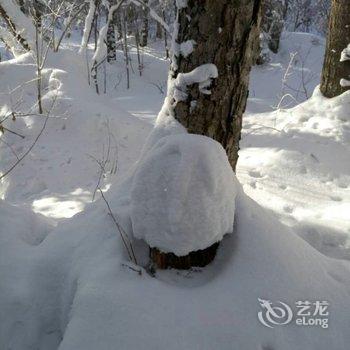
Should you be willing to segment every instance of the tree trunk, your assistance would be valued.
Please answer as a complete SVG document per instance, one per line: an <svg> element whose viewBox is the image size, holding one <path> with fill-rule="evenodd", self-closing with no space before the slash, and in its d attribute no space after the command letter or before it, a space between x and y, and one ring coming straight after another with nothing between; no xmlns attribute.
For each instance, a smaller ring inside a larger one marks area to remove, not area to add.
<svg viewBox="0 0 350 350"><path fill-rule="evenodd" d="M263 10L262 25L262 30L266 32L269 38L268 42L268 46L270 50L274 53L278 52L281 34L283 29L284 25L283 15L284 5L282 0L265 0L265 5Z"/></svg>
<svg viewBox="0 0 350 350"><path fill-rule="evenodd" d="M188 269L192 267L203 267L209 264L215 257L216 253L219 243L214 243L213 245L205 249L192 252L185 256L177 256L172 253L164 253L156 248L150 248L150 255L151 259L156 266L161 269L173 268L178 269Z"/></svg>
<svg viewBox="0 0 350 350"><path fill-rule="evenodd" d="M148 18L149 14L149 10L148 7L144 7L142 11L142 26L141 31L140 46L143 47L147 46L148 40L149 21ZM145 0L144 1L147 5L148 1L149 0Z"/></svg>
<svg viewBox="0 0 350 350"><path fill-rule="evenodd" d="M218 70L218 78L213 81L210 95L198 92L198 86L193 86L188 89L188 96L186 101L178 102L175 108L175 118L191 133L206 135L220 142L226 150L230 163L235 171L237 161L242 123L242 115L245 110L248 93L249 74L252 64L255 60L259 45L259 32L261 0L188 0L188 6L179 10L179 31L177 40L178 44L193 39L195 43L194 51L187 57L180 55L175 57L176 63L172 73L174 79L180 73L190 72L200 65L210 63L215 64Z"/></svg>
<svg viewBox="0 0 350 350"><path fill-rule="evenodd" d="M263 0L262 11L262 18L260 40L260 51L256 63L260 65L270 61L270 51L276 54L279 50L280 40L284 25L284 15L285 5L284 0Z"/></svg>
<svg viewBox="0 0 350 350"><path fill-rule="evenodd" d="M160 23L157 20L156 27L156 38L161 39L162 39L163 31L163 29Z"/></svg>
<svg viewBox="0 0 350 350"><path fill-rule="evenodd" d="M170 76L174 80L182 73L188 73L203 65L212 68L216 66L219 75L212 83L210 87L206 84L198 85L197 83L187 86L187 91L183 91L186 98L177 100L173 111L175 117L190 133L206 135L220 142L226 150L231 166L235 169L238 157L239 142L242 122L242 115L245 109L248 93L248 84L250 68L255 59L259 44L260 0L187 0L187 6L178 9L178 22L174 27L179 29L173 54ZM193 266L205 266L214 259L219 242L205 249L193 252L185 256L177 256L172 253L164 253L156 248L150 248L150 258L158 268L169 268L187 269ZM193 52L187 48L194 44ZM206 73L206 69L200 71Z"/></svg>
<svg viewBox="0 0 350 350"><path fill-rule="evenodd" d="M115 17L113 13L113 17L112 19L108 25L107 36L106 35L107 47L107 60L109 63L117 61L116 60L116 46L115 27Z"/></svg>
<svg viewBox="0 0 350 350"><path fill-rule="evenodd" d="M349 90L350 86L346 87L342 87L340 84L340 79L350 79L350 60L340 62L341 53L350 43L350 0L333 0L332 3L327 41L325 57L323 68L321 86L320 88L323 95L331 98L339 95L347 90Z"/></svg>

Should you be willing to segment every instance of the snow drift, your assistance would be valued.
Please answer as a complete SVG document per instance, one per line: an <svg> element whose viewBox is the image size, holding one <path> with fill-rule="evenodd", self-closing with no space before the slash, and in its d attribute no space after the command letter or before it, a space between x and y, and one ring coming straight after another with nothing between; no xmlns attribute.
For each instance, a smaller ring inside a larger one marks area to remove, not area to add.
<svg viewBox="0 0 350 350"><path fill-rule="evenodd" d="M234 234L225 236L213 262L205 268L186 271L157 271L154 279L143 270L142 276L133 271L105 204L100 201L86 205L85 210L53 228L41 217L19 207L31 206L33 200L49 195L62 201L55 193L72 197L72 191L83 184L86 191L97 185L91 179L95 169L85 160L87 152L98 156L105 129L101 127L106 115L113 119L109 127L118 136L123 179L114 180L106 194L115 215L128 234L132 232L130 216L132 177L127 171L139 155L142 144L150 130L149 124L118 108L118 104L102 96L96 97L85 82L84 63L78 56L64 50L47 63L59 69L54 76L61 81L60 98L62 113L69 104L69 117L51 119L47 133L29 159L8 178L12 185L4 193L7 201L16 194L18 206L0 203L0 349L25 350L29 349L50 350L179 349L330 350L345 350L349 348L350 308L350 262L327 258L298 236L294 230L281 223L271 212L246 196L238 183L237 189ZM256 193L268 203L277 203L275 193L292 200L296 214L300 211L311 186L322 190L322 196L313 197L312 212L305 210L305 215L297 217L301 221L324 209L325 216L314 217L318 222L333 214L328 224L340 223L347 230L349 167L346 157L349 142L348 95L326 102L315 95L310 101L286 113L246 117L239 171L241 182L246 177L244 191L256 185ZM329 302L329 328L299 326L294 323L269 329L258 322L258 313L261 309L258 299L284 302L292 306L297 300L325 300ZM1 79L16 86L22 81L29 80L35 75L35 67L24 58L0 64ZM139 95L136 99L128 92L120 92L119 100L141 115L148 107L153 95L147 81L135 88ZM184 129L171 119L158 120L143 152L143 157L166 135L184 133ZM139 264L146 265L148 248L136 239L134 243ZM153 57L149 77L150 82L164 65ZM333 192L338 196L343 193L343 201L334 201L330 211L325 198ZM0 159L4 168L10 163L9 150L3 147ZM33 138L41 120L27 118ZM29 89L23 94L28 104L33 102ZM257 124L268 122L268 127L257 129ZM305 149L315 155L320 162L314 161ZM315 172L322 174L315 184ZM47 190L40 186L39 180L46 184ZM260 81L266 90L266 78ZM285 150L279 150L283 138ZM321 180L332 181L323 186ZM277 189L286 184L286 190ZM22 194L24 188L30 193Z"/></svg>
<svg viewBox="0 0 350 350"><path fill-rule="evenodd" d="M142 238L152 247L156 247L165 252L172 252L179 256L185 255L192 251L204 249L221 240L225 233L232 232L233 227L236 191L235 176L229 163L225 151L219 143L205 136L186 134L179 134L161 138L146 154L139 162L134 176L131 191L131 217L133 233L136 238Z"/></svg>

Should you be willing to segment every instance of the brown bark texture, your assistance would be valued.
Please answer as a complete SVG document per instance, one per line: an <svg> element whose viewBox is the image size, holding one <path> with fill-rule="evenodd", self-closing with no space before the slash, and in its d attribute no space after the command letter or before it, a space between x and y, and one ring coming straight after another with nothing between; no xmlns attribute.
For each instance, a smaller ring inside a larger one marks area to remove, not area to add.
<svg viewBox="0 0 350 350"><path fill-rule="evenodd" d="M219 77L213 81L211 88L211 95L201 94L198 89L198 84L188 87L188 100L179 102L175 108L175 118L191 133L206 135L220 142L226 150L231 166L235 169L238 158L238 154L243 112L245 111L248 92L249 73L259 48L259 32L261 0L188 0L188 6L179 10L179 31L177 42L181 43L190 40L196 41L194 51L186 57L180 56L176 58L177 68L172 73L174 79L180 73L186 73L203 64L211 63L217 66ZM192 101L196 101L194 107Z"/></svg>
<svg viewBox="0 0 350 350"><path fill-rule="evenodd" d="M216 243L211 246L205 249L192 252L185 256L177 256L172 253L165 253L156 248L150 248L150 255L151 259L157 268L164 269L170 268L181 269L189 269L192 267L203 267L209 264L215 257L216 253L219 243Z"/></svg>
<svg viewBox="0 0 350 350"><path fill-rule="evenodd" d="M333 0L332 3L326 49L322 75L321 86L320 88L323 95L330 98L341 94L350 88L350 87L343 88L340 84L340 80L345 79L350 80L350 61L340 62L341 53L350 43L350 0Z"/></svg>

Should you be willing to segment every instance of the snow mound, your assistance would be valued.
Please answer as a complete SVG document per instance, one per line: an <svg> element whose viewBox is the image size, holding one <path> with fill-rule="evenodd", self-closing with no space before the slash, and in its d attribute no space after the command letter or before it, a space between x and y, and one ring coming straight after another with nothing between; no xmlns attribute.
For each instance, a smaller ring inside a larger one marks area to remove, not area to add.
<svg viewBox="0 0 350 350"><path fill-rule="evenodd" d="M246 115L243 124L241 147L237 170L237 176L246 193L261 205L274 211L285 224L292 226L297 233L323 254L333 257L350 259L350 222L349 218L350 206L350 120L349 116L350 92L346 92L335 98L330 99L323 97L318 86L310 99L294 108L267 113Z"/></svg>
<svg viewBox="0 0 350 350"><path fill-rule="evenodd" d="M172 252L179 256L185 255L192 251L206 248L222 239L225 234L232 232L234 219L236 190L236 182L235 177L224 150L219 143L205 136L186 134L179 134L161 138L140 161L134 176L131 192L131 219L134 234L136 238L144 239L151 247L156 247L165 252Z"/></svg>

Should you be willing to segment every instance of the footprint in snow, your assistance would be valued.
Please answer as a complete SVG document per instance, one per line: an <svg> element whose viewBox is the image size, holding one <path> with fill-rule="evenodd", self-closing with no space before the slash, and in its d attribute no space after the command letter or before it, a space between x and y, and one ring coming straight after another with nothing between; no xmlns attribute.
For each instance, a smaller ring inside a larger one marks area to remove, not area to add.
<svg viewBox="0 0 350 350"><path fill-rule="evenodd" d="M330 196L330 199L334 201L339 201L337 202L344 200L339 196Z"/></svg>
<svg viewBox="0 0 350 350"><path fill-rule="evenodd" d="M292 213L294 210L294 208L292 206L286 205L283 207L284 212L288 213Z"/></svg>
<svg viewBox="0 0 350 350"><path fill-rule="evenodd" d="M338 182L338 187L341 188L346 189L344 188L348 188L348 185L346 183L342 182L340 182L339 184Z"/></svg>
<svg viewBox="0 0 350 350"><path fill-rule="evenodd" d="M261 346L261 350L274 350L274 346L273 348L270 344L262 344Z"/></svg>
<svg viewBox="0 0 350 350"><path fill-rule="evenodd" d="M342 283L344 282L344 278L338 274L332 271L327 271L329 276L334 280L338 282L338 283Z"/></svg>
<svg viewBox="0 0 350 350"><path fill-rule="evenodd" d="M262 172L256 171L250 171L248 172L249 176L256 178L261 178L264 176L260 173Z"/></svg>
<svg viewBox="0 0 350 350"><path fill-rule="evenodd" d="M256 189L256 181L252 181L248 184L253 188Z"/></svg>

